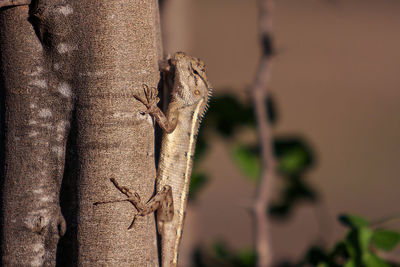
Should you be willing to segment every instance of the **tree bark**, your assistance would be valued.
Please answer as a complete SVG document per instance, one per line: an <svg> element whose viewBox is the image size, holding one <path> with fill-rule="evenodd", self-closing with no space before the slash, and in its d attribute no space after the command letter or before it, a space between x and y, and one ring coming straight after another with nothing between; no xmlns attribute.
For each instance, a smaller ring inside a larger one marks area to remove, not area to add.
<svg viewBox="0 0 400 267"><path fill-rule="evenodd" d="M78 188L79 205L78 220L79 266L90 266L94 262L111 266L123 266L131 262L138 266L157 265L157 255L154 216L147 216L138 220L136 227L131 231L127 231L134 211L130 203L118 203L93 207L93 203L100 200L120 198L120 193L108 179L113 176L121 185L126 186L139 193L144 201L152 195L154 188L155 169L154 162L154 138L152 121L148 115L143 116L140 112L146 108L133 98L133 94L143 94L142 83L157 87L159 77L158 64L161 55L157 21L158 11L155 1L137 1L105 1L100 6L98 1L76 1L76 10L81 10L77 28L86 30L76 34L80 43L79 54L92 64L79 64L78 69L81 81L77 89L77 147L79 158ZM93 22L88 25L87 20Z"/></svg>
<svg viewBox="0 0 400 267"><path fill-rule="evenodd" d="M93 206L93 202L123 197L109 180L112 176L121 184L139 193L144 202L152 195L154 188L155 169L154 160L154 128L150 116L140 113L146 108L134 99L133 94L143 94L142 85L157 86L159 79L158 62L162 55L157 1L151 0L118 1L42 0L28 6L14 7L0 10L0 31L2 90L4 105L4 151L3 238L2 257L4 266L65 266L59 258L69 258L60 254L72 255L71 264L82 266L156 266L158 262L154 216L139 218L134 229L127 231L135 211L129 203L121 203ZM64 251L58 237L65 231L65 224L60 207L60 197L71 240L73 253ZM61 187L69 189L68 194L75 194L77 200L75 212L67 205L74 207L74 197L60 195ZM66 158L66 151L72 151Z"/></svg>
<svg viewBox="0 0 400 267"><path fill-rule="evenodd" d="M3 222L3 266L55 266L57 244L59 237L65 230L65 222L61 214L59 203L59 191L63 174L65 144L70 112L72 105L71 98L58 90L63 83L48 68L44 50L31 25L28 21L28 5L0 11L1 69L5 111L4 122L4 137L5 145L4 153Z"/></svg>
<svg viewBox="0 0 400 267"><path fill-rule="evenodd" d="M5 7L15 6L24 5L29 5L31 1L29 0L0 0L0 8Z"/></svg>

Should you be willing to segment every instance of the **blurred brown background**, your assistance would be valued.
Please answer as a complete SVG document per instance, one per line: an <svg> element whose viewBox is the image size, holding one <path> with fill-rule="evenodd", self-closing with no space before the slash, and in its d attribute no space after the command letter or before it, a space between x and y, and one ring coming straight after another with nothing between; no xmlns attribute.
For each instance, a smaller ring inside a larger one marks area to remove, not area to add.
<svg viewBox="0 0 400 267"><path fill-rule="evenodd" d="M309 182L318 190L321 198L317 206L305 203L296 207L289 220L273 221L272 238L275 261L298 259L311 244L318 242L332 243L344 235L344 229L337 222L337 214L345 212L362 215L372 220L376 220L400 214L399 192L400 118L400 0L277 0L275 14L275 38L277 51L272 72L271 91L275 99L279 114L279 120L274 130L276 134L295 134L304 137L312 146L316 154L316 165L308 175ZM168 43L171 51L182 50L201 58L206 62L210 79L216 89L215 94L220 94L227 90L242 94L252 84L260 53L257 34L257 8L255 0L171 0L165 12L170 29ZM217 239L224 240L234 249L252 246L252 230L251 217L244 207L251 203L254 193L254 185L245 180L230 158L225 145L217 138L212 141L214 145L202 166L210 175L211 179L191 206L187 218L181 259L184 266L189 266L191 249L197 245L209 245ZM399 223L391 228L400 229Z"/></svg>

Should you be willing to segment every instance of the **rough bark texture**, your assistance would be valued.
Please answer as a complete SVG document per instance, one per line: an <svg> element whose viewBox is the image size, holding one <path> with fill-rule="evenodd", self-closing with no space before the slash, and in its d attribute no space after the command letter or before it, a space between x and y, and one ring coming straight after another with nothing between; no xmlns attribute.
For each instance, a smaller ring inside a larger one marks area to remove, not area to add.
<svg viewBox="0 0 400 267"><path fill-rule="evenodd" d="M59 72L53 72L50 68L47 56L53 53L53 49L44 50L28 20L28 6L12 7L0 12L0 42L3 89L5 109L4 127L5 133L3 206L3 266L54 266L59 235L65 231L65 222L61 214L59 202L59 195L63 172L66 138L69 125L69 118L72 105L71 96L68 92L68 85L66 81L58 76Z"/></svg>
<svg viewBox="0 0 400 267"><path fill-rule="evenodd" d="M0 0L0 8L3 7L15 6L22 5L29 5L31 1L29 0Z"/></svg>
<svg viewBox="0 0 400 267"><path fill-rule="evenodd" d="M95 201L121 198L120 193L112 184L108 178L113 177L121 184L139 193L145 202L153 194L155 177L153 124L150 117L141 113L145 108L133 98L133 94L143 94L142 85L156 86L159 80L158 61L162 56L157 2L153 0L116 1L44 0L33 3L29 10L27 6L9 8L0 10L0 28L1 70L4 99L4 138L3 249L3 266L55 266L56 262L61 266L154 266L158 265L154 216L139 218L134 229L127 231L134 212L130 203L117 203L93 207ZM60 206L60 199L67 222L67 238L58 242L65 225ZM31 15L28 22L28 9Z"/></svg>
<svg viewBox="0 0 400 267"><path fill-rule="evenodd" d="M120 184L137 191L145 201L150 197L154 189L155 168L154 163L154 138L152 121L148 115L143 116L140 112L144 110L144 106L133 98L133 93L143 94L142 83L156 87L159 79L158 64L161 53L156 21L158 10L155 1L107 1L100 3L96 1L76 2L75 10L79 11L78 28L83 29L81 33L77 32L78 52L83 62L77 66L77 74L80 78L76 89L77 95L76 117L77 123L77 147L79 158L78 190L79 202L78 222L79 266L90 266L96 261L99 265L120 266L135 263L135 266L156 266L157 256L154 217L148 216L139 219L135 228L131 231L127 231L134 211L129 203L119 203L92 207L95 201L119 198L120 194L108 179L113 176Z"/></svg>

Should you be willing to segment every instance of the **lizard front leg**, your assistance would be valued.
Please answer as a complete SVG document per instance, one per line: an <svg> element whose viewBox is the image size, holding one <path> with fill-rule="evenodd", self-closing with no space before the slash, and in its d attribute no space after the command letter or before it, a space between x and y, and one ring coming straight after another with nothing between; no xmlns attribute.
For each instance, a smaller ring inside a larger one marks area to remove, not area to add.
<svg viewBox="0 0 400 267"><path fill-rule="evenodd" d="M127 187L119 185L119 184L114 178L110 178L110 180L118 190L126 196L128 199L106 201L102 201L93 203L95 205L111 203L128 201L134 206L137 211L133 218L128 230L132 229L136 220L136 216L144 216L157 211L157 220L164 221L171 221L173 217L173 204L172 191L170 186L166 185L158 192L145 204L142 203L140 197L136 192L132 193Z"/></svg>
<svg viewBox="0 0 400 267"><path fill-rule="evenodd" d="M177 125L178 121L178 113L174 108L174 111L170 111L166 116L157 105L160 99L157 96L157 89L154 87L151 88L146 85L143 85L144 92L145 98L135 95L134 96L137 100L143 103L147 108L146 113L151 115L157 122L160 127L167 133L173 132Z"/></svg>

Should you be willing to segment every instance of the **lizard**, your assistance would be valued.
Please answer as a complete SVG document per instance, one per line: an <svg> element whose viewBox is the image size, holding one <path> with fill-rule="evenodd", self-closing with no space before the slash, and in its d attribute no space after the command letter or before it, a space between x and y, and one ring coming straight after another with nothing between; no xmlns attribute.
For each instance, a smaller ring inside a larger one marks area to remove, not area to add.
<svg viewBox="0 0 400 267"><path fill-rule="evenodd" d="M173 203L173 216L169 222L170 216L166 215L168 209L160 209L157 213L157 226L161 239L161 267L177 266L179 245L182 236L185 213L188 197L190 180L198 130L202 119L208 107L208 102L212 92L212 88L205 71L205 64L201 60L187 55L178 51L170 60L162 62L160 68L166 78L166 82L172 89L166 116L157 106L158 98L155 97L155 92L150 92L147 87L146 99L135 97L147 107L147 111L157 122L164 131L156 181L156 191L161 192L168 191L168 187L171 187Z"/></svg>
<svg viewBox="0 0 400 267"><path fill-rule="evenodd" d="M182 236L185 213L188 199L189 187L196 141L200 123L208 107L208 102L212 93L212 88L205 71L205 64L200 59L189 56L182 52L177 52L171 59L160 62L160 69L163 73L167 85L171 90L170 101L165 115L157 105L159 101L156 88L144 85L145 98L135 95L136 99L145 105L147 109L145 113L150 114L153 118L164 131L162 139L161 150L156 179L156 194L145 204L141 204L139 194L130 192L128 188L119 185L114 178L110 178L115 187L128 197L125 201L131 202L138 212L133 219L129 229L133 227L136 216L144 216L157 210L157 228L161 241L161 267L177 267L180 241ZM117 201L95 202L94 204L108 203Z"/></svg>

